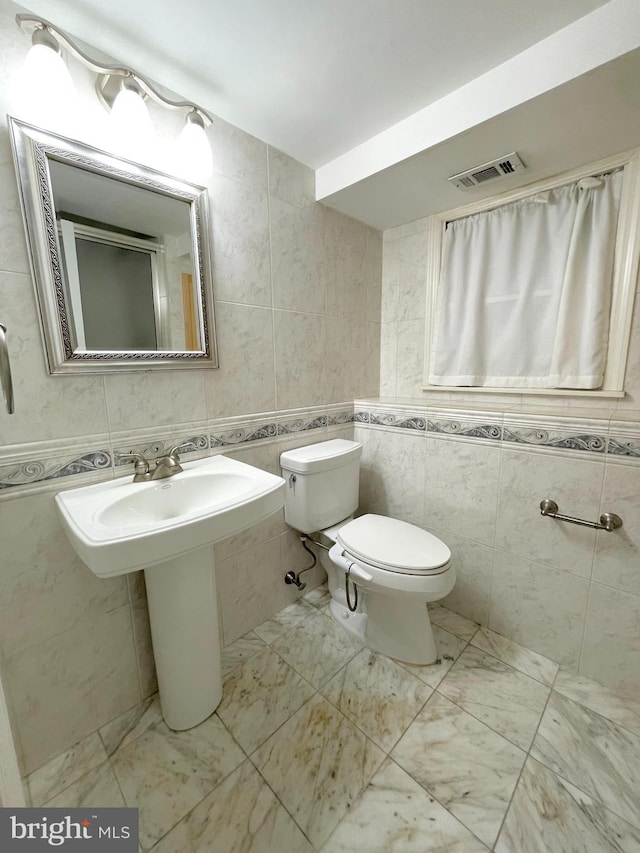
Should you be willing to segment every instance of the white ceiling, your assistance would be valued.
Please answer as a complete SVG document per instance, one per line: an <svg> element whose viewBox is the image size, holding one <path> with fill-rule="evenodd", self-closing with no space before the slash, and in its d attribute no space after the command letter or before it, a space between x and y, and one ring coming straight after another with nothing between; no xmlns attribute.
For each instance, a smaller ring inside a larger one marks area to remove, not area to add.
<svg viewBox="0 0 640 853"><path fill-rule="evenodd" d="M317 170L319 199L383 229L471 199L446 185L446 176L516 149L532 170L516 181L521 183L584 162L580 157L603 156L640 143L640 27L636 0L365 0L110 0L27 0L22 4L69 32ZM630 23L637 23L637 34L629 35ZM494 91L481 88L494 79Z"/></svg>

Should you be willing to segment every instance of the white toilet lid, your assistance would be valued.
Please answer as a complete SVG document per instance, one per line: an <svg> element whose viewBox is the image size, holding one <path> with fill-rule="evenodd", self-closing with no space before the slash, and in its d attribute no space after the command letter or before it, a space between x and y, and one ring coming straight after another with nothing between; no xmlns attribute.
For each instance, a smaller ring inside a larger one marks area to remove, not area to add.
<svg viewBox="0 0 640 853"><path fill-rule="evenodd" d="M448 547L438 538L416 526L399 520L377 515L367 514L349 522L340 529L337 535L337 542L354 557L375 566L396 572L415 574L426 572L431 572L444 566L451 559L451 553Z"/></svg>

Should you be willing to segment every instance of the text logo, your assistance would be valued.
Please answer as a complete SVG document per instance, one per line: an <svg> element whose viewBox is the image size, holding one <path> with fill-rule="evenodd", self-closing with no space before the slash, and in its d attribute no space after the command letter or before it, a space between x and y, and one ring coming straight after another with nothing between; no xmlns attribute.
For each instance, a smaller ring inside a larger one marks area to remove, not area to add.
<svg viewBox="0 0 640 853"><path fill-rule="evenodd" d="M39 853L43 851L62 850L66 853L93 853L138 853L139 809L123 808L101 808L79 809L45 808L40 809L26 808L0 808L0 850L5 853Z"/></svg>

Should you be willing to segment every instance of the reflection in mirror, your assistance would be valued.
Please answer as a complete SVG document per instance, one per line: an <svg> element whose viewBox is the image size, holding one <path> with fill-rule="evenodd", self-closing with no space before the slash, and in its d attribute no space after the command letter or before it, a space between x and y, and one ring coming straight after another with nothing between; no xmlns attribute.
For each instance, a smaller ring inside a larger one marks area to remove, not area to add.
<svg viewBox="0 0 640 853"><path fill-rule="evenodd" d="M217 366L213 333L206 190L10 119L11 129L26 226L51 372L101 371L107 368Z"/></svg>

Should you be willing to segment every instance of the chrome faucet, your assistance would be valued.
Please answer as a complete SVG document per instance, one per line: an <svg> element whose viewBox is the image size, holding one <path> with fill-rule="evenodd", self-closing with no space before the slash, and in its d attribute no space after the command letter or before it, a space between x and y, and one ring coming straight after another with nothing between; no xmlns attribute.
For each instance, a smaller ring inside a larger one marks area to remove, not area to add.
<svg viewBox="0 0 640 853"><path fill-rule="evenodd" d="M183 447L189 446L191 442L183 442L171 448L166 455L161 456L154 460L149 460L142 454L133 452L126 455L135 459L133 483L146 482L171 477L183 471L178 454L178 450Z"/></svg>

